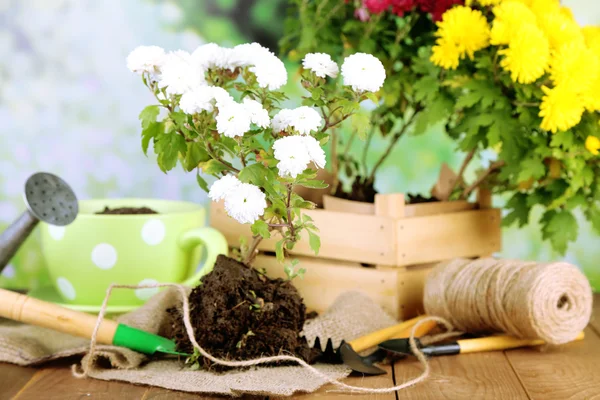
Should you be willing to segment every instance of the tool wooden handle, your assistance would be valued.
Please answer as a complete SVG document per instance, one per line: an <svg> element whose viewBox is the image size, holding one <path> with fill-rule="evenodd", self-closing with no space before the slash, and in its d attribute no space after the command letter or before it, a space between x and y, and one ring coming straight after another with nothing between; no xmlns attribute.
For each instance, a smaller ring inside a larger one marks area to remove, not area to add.
<svg viewBox="0 0 600 400"><path fill-rule="evenodd" d="M546 344L542 339L520 339L508 336L491 336L493 337L459 340L457 342L460 347L460 353L469 353L487 351L502 350L514 348L536 346ZM573 340L582 340L584 337L584 332L582 332Z"/></svg>
<svg viewBox="0 0 600 400"><path fill-rule="evenodd" d="M95 316L72 310L39 300L20 294L6 290L0 289L0 317L6 318L24 323L42 327L85 338L91 338L97 319ZM97 337L98 343L107 344L112 344L114 335L119 323L109 320L104 319L100 327Z"/></svg>
<svg viewBox="0 0 600 400"><path fill-rule="evenodd" d="M415 338L419 338L427 334L437 326L437 322L432 320L433 321L428 321L424 322L416 328L415 333ZM414 325L408 327L391 338L392 339L409 338L412 331Z"/></svg>
<svg viewBox="0 0 600 400"><path fill-rule="evenodd" d="M391 326L356 339L347 343L357 352L360 352L375 346L380 343L404 331L408 328L412 328L417 322L426 317L427 316L421 316L405 321L399 324Z"/></svg>

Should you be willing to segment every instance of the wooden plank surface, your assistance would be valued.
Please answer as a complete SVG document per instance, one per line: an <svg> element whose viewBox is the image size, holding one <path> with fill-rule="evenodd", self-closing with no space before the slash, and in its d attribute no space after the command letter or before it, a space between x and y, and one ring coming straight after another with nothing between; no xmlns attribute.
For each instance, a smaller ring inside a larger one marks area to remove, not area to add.
<svg viewBox="0 0 600 400"><path fill-rule="evenodd" d="M596 293L594 296L593 311L591 318L590 325L600 337L600 293Z"/></svg>
<svg viewBox="0 0 600 400"><path fill-rule="evenodd" d="M460 257L472 257L490 254L500 250L501 246L500 209L495 209L467 211L413 218L408 218L397 220L397 266L404 266L432 262Z"/></svg>
<svg viewBox="0 0 600 400"><path fill-rule="evenodd" d="M12 397L15 400L61 400L87 398L106 400L122 399L125 400L141 400L148 388L120 382L104 381L93 379L80 379L73 377L70 368L66 365L59 365L39 370L32 378L16 395Z"/></svg>
<svg viewBox="0 0 600 400"><path fill-rule="evenodd" d="M394 392L381 394L374 394L354 393L352 397L347 393L344 394L334 391L339 390L335 385L327 384L315 393L307 394L295 394L292 399L299 399L303 400L314 399L323 400L348 398L346 399L358 398L366 400L395 400L396 396ZM393 387L394 384L392 370L392 366L388 366L381 365L382 369L385 369L387 373L386 375L373 376L365 377L361 375L352 376L342 381L349 385L370 388L378 388ZM286 400L290 397L275 397L271 396L269 400Z"/></svg>
<svg viewBox="0 0 600 400"><path fill-rule="evenodd" d="M431 373L430 377L424 382L398 392L399 398L406 399L433 400L444 399L448 400L471 399L524 399L528 398L516 375L502 352L488 352L490 353L466 354L451 356L442 356L430 359ZM395 379L397 385L416 377L421 373L422 368L417 360L412 357L395 362Z"/></svg>
<svg viewBox="0 0 600 400"><path fill-rule="evenodd" d="M0 363L0 400L7 400L13 398L27 383L40 370L35 368L22 367L5 363Z"/></svg>

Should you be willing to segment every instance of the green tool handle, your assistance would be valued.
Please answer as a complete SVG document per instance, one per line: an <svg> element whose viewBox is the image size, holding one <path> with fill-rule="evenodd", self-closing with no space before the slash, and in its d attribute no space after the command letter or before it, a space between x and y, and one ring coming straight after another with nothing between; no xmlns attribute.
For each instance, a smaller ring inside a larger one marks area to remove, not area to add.
<svg viewBox="0 0 600 400"><path fill-rule="evenodd" d="M75 336L91 339L97 320L96 316L76 311L7 290L0 289L0 317L6 318L28 324L46 328ZM158 352L181 355L187 354L177 352L175 343L163 337L121 324L108 319L103 319L97 334L97 343L124 347L147 354Z"/></svg>

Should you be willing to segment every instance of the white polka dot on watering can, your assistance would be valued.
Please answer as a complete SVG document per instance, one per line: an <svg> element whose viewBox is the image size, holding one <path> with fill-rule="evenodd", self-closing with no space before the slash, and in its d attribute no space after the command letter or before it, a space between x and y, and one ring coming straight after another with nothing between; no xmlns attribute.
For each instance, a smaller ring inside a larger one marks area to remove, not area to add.
<svg viewBox="0 0 600 400"><path fill-rule="evenodd" d="M48 225L48 229L49 235L55 240L60 240L64 237L65 231L65 227L61 226Z"/></svg>
<svg viewBox="0 0 600 400"><path fill-rule="evenodd" d="M141 233L142 238L145 243L151 246L157 245L161 243L165 236L165 225L161 220L157 219L150 219L143 225Z"/></svg>
<svg viewBox="0 0 600 400"><path fill-rule="evenodd" d="M58 278L57 279L57 285L59 289L63 296L69 300L74 300L76 297L76 292L74 287L66 278L60 277Z"/></svg>
<svg viewBox="0 0 600 400"><path fill-rule="evenodd" d="M101 243L94 247L92 251L91 258L94 264L98 267L102 269L108 269L113 268L117 261L117 254L116 250L112 245L105 243Z"/></svg>
<svg viewBox="0 0 600 400"><path fill-rule="evenodd" d="M135 296L141 300L147 300L157 293L158 293L159 288L141 288L135 290ZM153 279L144 279L137 284L139 285L145 285L156 284L159 282Z"/></svg>
<svg viewBox="0 0 600 400"><path fill-rule="evenodd" d="M7 279L11 279L15 277L16 273L14 266L12 264L8 264L4 269L1 274L1 276L7 278Z"/></svg>

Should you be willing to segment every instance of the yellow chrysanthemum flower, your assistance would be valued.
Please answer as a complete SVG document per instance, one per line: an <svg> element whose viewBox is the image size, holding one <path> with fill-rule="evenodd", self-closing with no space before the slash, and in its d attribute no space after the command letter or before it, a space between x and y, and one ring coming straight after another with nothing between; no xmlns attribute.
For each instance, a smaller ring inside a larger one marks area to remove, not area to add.
<svg viewBox="0 0 600 400"><path fill-rule="evenodd" d="M511 73L511 79L516 82L523 83L531 83L543 76L547 68L550 58L550 49L548 40L541 30L535 25L530 24L522 26L516 30L507 48L499 50L498 54L505 56L500 63L503 68Z"/></svg>
<svg viewBox="0 0 600 400"><path fill-rule="evenodd" d="M503 0L478 0L478 3L482 6L487 6L496 5L500 4Z"/></svg>
<svg viewBox="0 0 600 400"><path fill-rule="evenodd" d="M496 45L503 44L507 45L519 26L526 24L536 24L536 15L524 4L519 2L509 1L510 2L505 2L493 8L493 12L495 16L491 31L491 44Z"/></svg>
<svg viewBox="0 0 600 400"><path fill-rule="evenodd" d="M600 57L600 27L594 26L587 26L581 29L584 36L586 45L596 54Z"/></svg>
<svg viewBox="0 0 600 400"><path fill-rule="evenodd" d="M464 6L457 6L445 12L441 21L437 23L438 29L436 33L438 39L433 49L433 54L430 60L439 66L450 65L456 67L456 53L460 60L466 56L472 59L475 52L488 46L489 42L490 29L485 18L481 12Z"/></svg>
<svg viewBox="0 0 600 400"><path fill-rule="evenodd" d="M456 45L447 41L442 39L438 39L437 44L432 48L432 52L431 61L435 64L445 69L457 69L461 55L461 53Z"/></svg>
<svg viewBox="0 0 600 400"><path fill-rule="evenodd" d="M600 66L600 61L595 53L591 50L587 48L583 42L575 41L564 45L553 53L550 64L550 76L556 86L562 85L568 86L577 93L582 93L588 89L595 77L597 77Z"/></svg>
<svg viewBox="0 0 600 400"><path fill-rule="evenodd" d="M585 107L588 111L592 112L596 111L600 111L600 73L596 73L594 78L590 78L591 83L587 88L581 95L582 100Z"/></svg>
<svg viewBox="0 0 600 400"><path fill-rule="evenodd" d="M560 0L530 0L527 4L536 16L540 17L548 13L552 13L560 11Z"/></svg>
<svg viewBox="0 0 600 400"><path fill-rule="evenodd" d="M598 155L600 152L600 139L594 136L588 136L585 142L585 146L588 151L594 155Z"/></svg>
<svg viewBox="0 0 600 400"><path fill-rule="evenodd" d="M543 118L541 128L554 133L558 131L565 131L578 124L581 120L582 115L584 111L584 106L580 98L577 93L567 86L558 86L551 89L545 86L541 86L544 93L540 107L539 116Z"/></svg>
<svg viewBox="0 0 600 400"><path fill-rule="evenodd" d="M558 49L565 44L573 42L584 42L584 37L580 27L575 21L561 13L560 11L542 14L538 16L538 24L548 38L552 49Z"/></svg>

